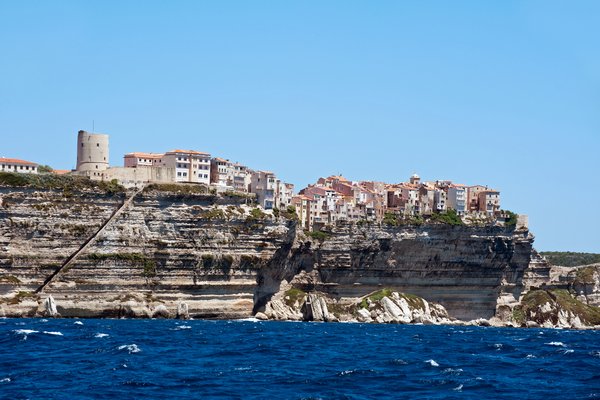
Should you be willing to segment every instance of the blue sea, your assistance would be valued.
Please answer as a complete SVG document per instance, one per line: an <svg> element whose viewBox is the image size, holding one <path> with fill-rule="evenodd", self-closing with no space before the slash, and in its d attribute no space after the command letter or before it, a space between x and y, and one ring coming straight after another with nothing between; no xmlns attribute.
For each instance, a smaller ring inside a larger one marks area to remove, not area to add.
<svg viewBox="0 0 600 400"><path fill-rule="evenodd" d="M588 399L600 397L600 331L399 325L230 321L21 319L0 319L0 398L6 399L320 399L425 398L433 399L542 398Z"/></svg>

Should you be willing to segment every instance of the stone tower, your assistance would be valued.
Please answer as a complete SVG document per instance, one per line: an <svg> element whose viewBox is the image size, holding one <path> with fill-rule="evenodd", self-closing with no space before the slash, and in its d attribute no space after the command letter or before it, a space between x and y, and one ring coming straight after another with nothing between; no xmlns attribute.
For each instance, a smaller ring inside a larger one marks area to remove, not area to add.
<svg viewBox="0 0 600 400"><path fill-rule="evenodd" d="M78 132L77 151L77 162L76 171L99 171L106 170L109 166L109 136L106 134L101 134L91 133L81 130Z"/></svg>

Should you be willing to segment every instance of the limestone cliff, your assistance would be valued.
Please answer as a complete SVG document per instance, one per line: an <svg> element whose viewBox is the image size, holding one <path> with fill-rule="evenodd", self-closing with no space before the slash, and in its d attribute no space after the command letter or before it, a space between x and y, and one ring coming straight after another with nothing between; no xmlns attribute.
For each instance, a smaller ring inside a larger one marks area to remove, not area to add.
<svg viewBox="0 0 600 400"><path fill-rule="evenodd" d="M441 322L456 319L470 320L511 314L525 291L546 280L549 270L532 250L533 237L528 231L496 226L456 226L441 224L390 227L377 225L344 224L312 237L299 230L294 219L279 218L255 208L244 195L216 196L190 187L171 185L167 187L150 187L140 192L120 193L101 187L75 191L0 186L0 312L8 316L28 316L52 314L85 317L154 317L237 318L258 315L273 318L286 315L289 319L354 320L385 322ZM285 300L291 290L307 294L289 306ZM368 299L386 289L386 295L375 300Z"/></svg>

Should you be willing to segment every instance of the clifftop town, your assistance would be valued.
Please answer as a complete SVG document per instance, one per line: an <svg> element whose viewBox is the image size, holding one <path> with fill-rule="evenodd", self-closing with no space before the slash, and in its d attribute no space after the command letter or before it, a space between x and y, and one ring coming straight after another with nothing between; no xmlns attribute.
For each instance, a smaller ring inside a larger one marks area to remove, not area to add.
<svg viewBox="0 0 600 400"><path fill-rule="evenodd" d="M313 231L340 222L383 222L389 225L397 225L405 223L419 223L427 219L439 219L460 224L487 224L494 223L527 226L527 217L500 210L500 192L486 186L457 184L446 180L425 183L414 173L407 182L389 183L373 181L351 181L342 176L331 176L323 178L295 193L293 184L279 180L274 172L254 170L244 165L200 151L176 149L162 153L133 152L125 154L123 167L110 167L109 162L109 135L79 131L77 138L77 165L71 174L85 176L95 181L114 182L128 188L139 188L148 184L161 184L180 183L204 185L217 193L233 192L250 194L262 209L296 214L303 229ZM38 164L20 160L2 158L0 162L0 171L37 174L42 171Z"/></svg>

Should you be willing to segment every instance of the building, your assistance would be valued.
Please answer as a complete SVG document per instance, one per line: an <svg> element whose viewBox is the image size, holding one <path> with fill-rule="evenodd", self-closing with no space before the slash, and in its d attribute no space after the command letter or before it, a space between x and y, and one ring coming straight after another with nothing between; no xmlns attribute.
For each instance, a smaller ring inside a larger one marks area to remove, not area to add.
<svg viewBox="0 0 600 400"><path fill-rule="evenodd" d="M479 211L479 193L488 190L487 186L477 185L467 187L467 212L475 212Z"/></svg>
<svg viewBox="0 0 600 400"><path fill-rule="evenodd" d="M275 203L275 207L281 210L285 210L292 205L292 200L294 193L294 185L292 184L283 182L278 179L276 181Z"/></svg>
<svg viewBox="0 0 600 400"><path fill-rule="evenodd" d="M252 171L251 173L250 192L256 194L257 198L258 204L265 209L273 209L275 202L276 178L274 173L269 171Z"/></svg>
<svg viewBox="0 0 600 400"><path fill-rule="evenodd" d="M175 169L175 181L180 182L201 183L209 185L210 183L211 157L209 153L195 151L193 150L173 150L165 153L160 164L166 167Z"/></svg>
<svg viewBox="0 0 600 400"><path fill-rule="evenodd" d="M463 185L459 185L453 184L448 187L447 198L448 196L448 208L455 210L459 215L464 215L468 211L467 206L467 188Z"/></svg>
<svg viewBox="0 0 600 400"><path fill-rule="evenodd" d="M23 160L8 158L0 158L0 172L28 173L37 174L38 172L38 165L39 164Z"/></svg>
<svg viewBox="0 0 600 400"><path fill-rule="evenodd" d="M231 187L233 190L233 185L234 171L233 164L228 160L216 157L211 159L211 166L210 183L222 187Z"/></svg>
<svg viewBox="0 0 600 400"><path fill-rule="evenodd" d="M491 216L500 210L500 193L495 190L487 190L478 193L478 204L480 212L484 212L488 215Z"/></svg>
<svg viewBox="0 0 600 400"><path fill-rule="evenodd" d="M250 188L251 180L251 171L245 166L238 163L234 163L233 166L233 186L234 190L242 192L249 192Z"/></svg>
<svg viewBox="0 0 600 400"><path fill-rule="evenodd" d="M91 133L81 130L78 132L77 149L77 158L76 171L82 172L89 171L101 171L106 170L109 166L109 137L107 134Z"/></svg>
<svg viewBox="0 0 600 400"><path fill-rule="evenodd" d="M151 153L136 152L132 153L124 154L124 167L142 167L140 166L157 167L162 164L162 159L165 153Z"/></svg>

